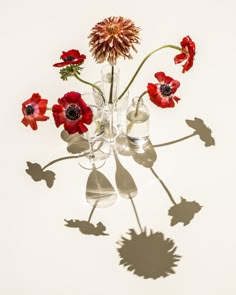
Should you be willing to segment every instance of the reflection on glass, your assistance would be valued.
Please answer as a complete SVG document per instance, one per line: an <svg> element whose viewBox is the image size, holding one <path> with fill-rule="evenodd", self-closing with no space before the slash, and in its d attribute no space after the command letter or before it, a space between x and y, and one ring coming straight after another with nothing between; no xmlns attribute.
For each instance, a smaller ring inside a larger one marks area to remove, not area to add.
<svg viewBox="0 0 236 295"><path fill-rule="evenodd" d="M86 169L90 169L99 168L104 165L105 161L105 155L99 150L95 151L94 148L94 142L103 135L104 131L104 108L105 104L102 96L95 96L91 93L87 92L82 95L83 100L87 103L91 109L93 113L92 123L89 125L87 125L88 131L82 135L85 136L88 141L89 145L89 151L90 151L88 155L84 157L79 159L79 163L82 167Z"/></svg>

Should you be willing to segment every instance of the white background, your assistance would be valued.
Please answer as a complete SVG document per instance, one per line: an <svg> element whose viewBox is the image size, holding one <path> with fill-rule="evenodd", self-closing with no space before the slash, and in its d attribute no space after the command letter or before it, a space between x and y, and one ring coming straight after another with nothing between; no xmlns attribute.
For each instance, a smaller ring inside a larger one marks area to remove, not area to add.
<svg viewBox="0 0 236 295"><path fill-rule="evenodd" d="M218 295L235 293L235 211L236 207L235 194L235 77L236 27L235 19L236 5L234 0L162 1L158 0L134 1L108 1L14 0L0 0L0 35L1 137L0 237L0 293L6 295L73 295L144 294L201 294ZM80 168L76 161L71 160L55 164L52 169L56 174L56 182L51 190L42 182L35 182L25 173L26 161L36 162L44 165L54 159L66 155L66 145L60 138L60 130L54 126L53 120L39 124L39 130L35 132L21 124L21 104L35 92L39 92L52 105L65 93L71 90L83 92L87 87L72 79L64 83L59 77L58 69L52 67L53 63L58 62L62 50L77 49L88 56L82 74L92 81L98 81L100 68L90 56L87 37L92 27L99 21L111 15L121 15L132 19L141 29L141 44L137 46L138 51L133 60L119 61L122 82L126 83L146 54L164 44L178 44L184 36L190 35L196 44L197 50L194 66L188 73L181 74L181 66L172 64L175 53L168 49L157 54L148 60L130 91L131 98L144 90L148 82L154 82L153 73L162 70L182 83L177 93L181 100L176 108L171 110L158 109L149 104L152 116L151 135L152 142L156 144L188 135L191 131L184 121L199 116L211 129L216 142L216 146L207 148L197 137L157 150L158 159L154 166L178 201L180 196L199 202L203 207L188 226L183 227L181 223L171 228L168 209L171 205L162 187L149 171L126 158L120 159L133 176L140 192L135 202L143 225L155 231L160 231L174 240L178 247L177 251L182 257L174 275L156 280L139 278L120 266L116 242L131 228L138 229L133 210L129 201L120 198L115 205L106 209L97 209L94 215L94 222L102 221L107 227L110 237L85 236L75 229L65 228L63 220L73 218L87 219L91 208L85 199L85 185L89 172Z"/></svg>

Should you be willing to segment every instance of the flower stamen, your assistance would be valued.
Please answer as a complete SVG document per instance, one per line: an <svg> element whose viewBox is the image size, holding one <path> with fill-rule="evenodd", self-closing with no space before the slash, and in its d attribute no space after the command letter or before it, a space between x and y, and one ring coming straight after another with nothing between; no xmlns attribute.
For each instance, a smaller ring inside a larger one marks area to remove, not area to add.
<svg viewBox="0 0 236 295"><path fill-rule="evenodd" d="M63 58L63 61L67 62L65 61L71 61L75 60L75 57L73 56L65 56L67 57Z"/></svg>
<svg viewBox="0 0 236 295"><path fill-rule="evenodd" d="M78 118L81 116L81 112L80 108L76 105L71 104L66 110L65 112L66 116L66 118L73 121L74 120L80 119Z"/></svg>
<svg viewBox="0 0 236 295"><path fill-rule="evenodd" d="M170 96L172 93L171 87L167 84L162 84L160 87L161 94L165 96Z"/></svg>
<svg viewBox="0 0 236 295"><path fill-rule="evenodd" d="M30 104L26 106L26 111L25 109L26 115L28 115L28 116L33 114L35 110L33 106Z"/></svg>

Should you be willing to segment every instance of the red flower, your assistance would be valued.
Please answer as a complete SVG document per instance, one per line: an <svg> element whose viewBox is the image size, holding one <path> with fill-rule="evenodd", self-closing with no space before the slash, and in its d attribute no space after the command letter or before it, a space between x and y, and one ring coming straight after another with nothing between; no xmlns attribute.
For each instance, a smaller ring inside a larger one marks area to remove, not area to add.
<svg viewBox="0 0 236 295"><path fill-rule="evenodd" d="M151 101L158 106L163 108L167 108L174 107L175 105L174 101L177 102L181 99L173 95L176 91L177 89L180 85L179 81L175 80L172 78L168 76L166 76L164 72L158 72L154 75L160 83L155 84L149 83L148 84L148 93Z"/></svg>
<svg viewBox="0 0 236 295"><path fill-rule="evenodd" d="M82 64L86 58L87 57L83 54L79 54L81 53L77 50L73 49L68 51L67 52L63 51L61 56L60 58L64 61L55 64L52 66L58 67L62 67L73 64Z"/></svg>
<svg viewBox="0 0 236 295"><path fill-rule="evenodd" d="M88 130L85 124L89 125L92 121L92 115L93 117L92 110L87 105L82 98L80 93L74 92L68 92L63 97L58 99L58 104L52 106L52 111L56 126L58 127L62 124L64 124L64 129L67 130L69 134L73 134L77 132L81 134Z"/></svg>
<svg viewBox="0 0 236 295"><path fill-rule="evenodd" d="M175 56L174 60L175 64L177 64L183 62L185 59L186 61L187 62L183 65L183 69L182 71L183 73L187 71L193 66L193 62L195 54L195 44L189 36L185 36L187 37L184 37L180 44L181 44L182 50L186 51L187 52L183 52Z"/></svg>
<svg viewBox="0 0 236 295"><path fill-rule="evenodd" d="M42 99L40 95L37 93L33 93L30 99L26 100L22 105L22 110L24 117L21 122L26 126L30 125L33 130L37 130L37 122L35 121L45 121L49 119L49 117L44 115L46 111L48 101L46 99Z"/></svg>

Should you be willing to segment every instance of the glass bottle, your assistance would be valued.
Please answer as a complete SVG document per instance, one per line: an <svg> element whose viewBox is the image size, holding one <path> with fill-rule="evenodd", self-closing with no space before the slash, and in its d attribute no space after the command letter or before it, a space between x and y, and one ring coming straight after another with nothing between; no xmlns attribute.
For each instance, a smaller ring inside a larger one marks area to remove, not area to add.
<svg viewBox="0 0 236 295"><path fill-rule="evenodd" d="M149 111L147 107L144 103L143 98L140 99L139 97L134 97L132 101L132 104L128 107L127 114L127 138L130 144L137 146L141 146L146 144L148 142L149 138Z"/></svg>

